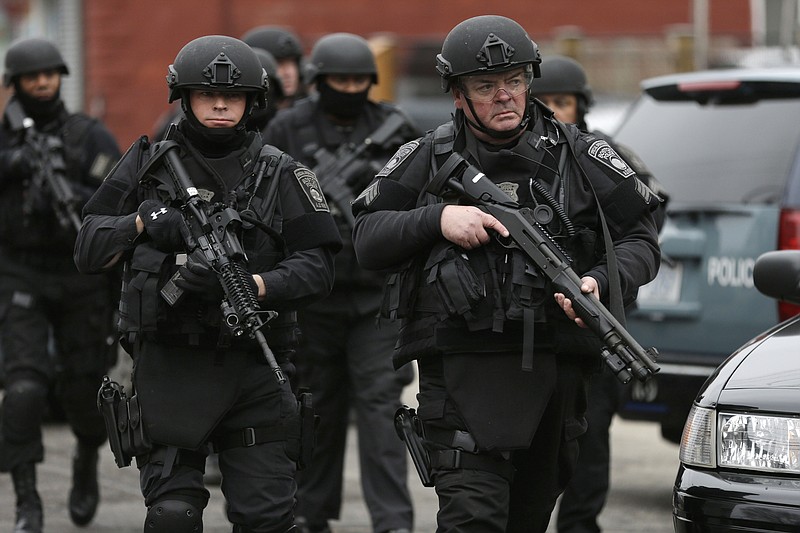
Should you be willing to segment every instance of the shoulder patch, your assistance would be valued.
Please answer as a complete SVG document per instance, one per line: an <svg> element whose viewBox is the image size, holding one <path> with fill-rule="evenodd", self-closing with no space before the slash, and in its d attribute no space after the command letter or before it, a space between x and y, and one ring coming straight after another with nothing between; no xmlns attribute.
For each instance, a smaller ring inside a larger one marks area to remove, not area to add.
<svg viewBox="0 0 800 533"><path fill-rule="evenodd" d="M401 146L392 157L376 175L376 177L386 177L395 169L410 155L418 148L420 144L418 140L412 140Z"/></svg>
<svg viewBox="0 0 800 533"><path fill-rule="evenodd" d="M379 181L376 180L360 193L353 203L360 202L368 206L378 197L379 193Z"/></svg>
<svg viewBox="0 0 800 533"><path fill-rule="evenodd" d="M329 208L316 176L311 170L303 167L294 170L294 174L299 184L315 211L329 212Z"/></svg>
<svg viewBox="0 0 800 533"><path fill-rule="evenodd" d="M631 168L616 152L605 140L595 140L589 147L588 154L593 158L625 178L631 177L635 173Z"/></svg>

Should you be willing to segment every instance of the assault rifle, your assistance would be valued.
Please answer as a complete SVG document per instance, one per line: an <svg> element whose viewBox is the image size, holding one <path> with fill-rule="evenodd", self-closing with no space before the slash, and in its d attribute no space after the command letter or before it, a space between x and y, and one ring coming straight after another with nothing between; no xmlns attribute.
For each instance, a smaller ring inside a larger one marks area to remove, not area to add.
<svg viewBox="0 0 800 533"><path fill-rule="evenodd" d="M267 321L278 315L273 311L260 311L258 302L247 278L251 276L243 266L246 259L245 251L238 237L238 231L242 225L241 217L237 211L222 204L211 204L201 198L178 154L178 143L169 140L158 143L157 151L140 172L143 177L157 161L161 161L170 177L177 198L181 203L181 209L185 224L181 231L189 254L198 257L216 272L225 294L220 305L224 321L235 338L245 334L257 341L268 364L282 385L286 379L261 329ZM179 270L162 289L161 294L170 305L175 305L184 291L174 284L180 275ZM264 162L259 172L263 173L267 169Z"/></svg>
<svg viewBox="0 0 800 533"><path fill-rule="evenodd" d="M23 134L24 140L32 149L35 155L36 168L30 185L31 189L23 205L23 212L27 218L33 215L36 191L42 190L49 193L59 224L66 229L73 228L76 234L80 229L82 223L79 214L81 206L80 200L71 187L66 178L66 167L64 159L64 149L62 141L58 136L42 134L35 130L33 119L27 116L18 100L12 99L6 107L6 116L12 131Z"/></svg>
<svg viewBox="0 0 800 533"><path fill-rule="evenodd" d="M350 143L342 144L333 154L322 146L312 155L317 163L312 170L319 180L325 197L336 205L342 213L348 226L352 228L355 224L350 203L357 195L352 189L351 185L358 176L359 172L365 172L363 164L359 164L362 154L372 146L382 146L397 133L400 128L408 122L400 112L394 112L374 131L361 143L357 145Z"/></svg>
<svg viewBox="0 0 800 533"><path fill-rule="evenodd" d="M569 298L576 313L586 325L603 343L600 356L622 383L630 382L632 375L643 382L661 369L655 362L656 348L643 349L606 307L592 293L583 293L580 289L582 282L570 265L570 259L535 218L531 209L520 206L479 170L457 153L453 153L436 174L427 188L427 192L440 196L445 186L497 218L510 232L511 245L519 248L550 281L554 289Z"/></svg>

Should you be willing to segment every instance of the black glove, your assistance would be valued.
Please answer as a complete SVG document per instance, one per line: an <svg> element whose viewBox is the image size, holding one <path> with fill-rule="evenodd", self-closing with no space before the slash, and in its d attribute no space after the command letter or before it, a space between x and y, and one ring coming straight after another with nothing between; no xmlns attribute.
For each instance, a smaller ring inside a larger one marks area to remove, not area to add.
<svg viewBox="0 0 800 533"><path fill-rule="evenodd" d="M3 151L0 155L0 171L3 181L16 180L20 180L33 174L35 170L36 153L27 143L20 146Z"/></svg>
<svg viewBox="0 0 800 533"><path fill-rule="evenodd" d="M181 277L174 282L178 287L188 292L196 293L205 299L213 301L220 301L225 294L219 280L218 275L209 265L193 261L190 258L185 264L179 268Z"/></svg>
<svg viewBox="0 0 800 533"><path fill-rule="evenodd" d="M138 213L144 224L145 231L149 236L157 249L166 252L181 251L184 247L184 241L181 232L184 222L180 211L156 200L145 200L139 206Z"/></svg>

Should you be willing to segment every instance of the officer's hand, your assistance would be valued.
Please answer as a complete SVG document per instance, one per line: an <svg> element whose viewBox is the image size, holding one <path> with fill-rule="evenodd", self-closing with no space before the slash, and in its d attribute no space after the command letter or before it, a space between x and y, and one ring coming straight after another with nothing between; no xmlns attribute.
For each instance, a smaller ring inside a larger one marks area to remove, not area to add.
<svg viewBox="0 0 800 533"><path fill-rule="evenodd" d="M208 265L190 260L178 269L182 277L175 281L176 285L185 291L195 293L208 300L221 301L224 292L219 280L218 274Z"/></svg>
<svg viewBox="0 0 800 533"><path fill-rule="evenodd" d="M564 311L568 318L573 321L579 326L583 328L587 327L583 320L577 316L570 299L566 298L563 293L555 293L554 298ZM581 293L592 293L599 299L600 296L598 283L595 278L588 276L584 276L581 280Z"/></svg>
<svg viewBox="0 0 800 533"><path fill-rule="evenodd" d="M27 143L5 151L0 156L0 172L4 181L13 180L20 180L33 174L36 167L36 153Z"/></svg>
<svg viewBox="0 0 800 533"><path fill-rule="evenodd" d="M442 234L446 239L467 250L486 244L490 239L490 235L486 229L490 229L504 237L508 237L509 233L505 226L494 217L474 206L447 205L443 210L440 221Z"/></svg>
<svg viewBox="0 0 800 533"><path fill-rule="evenodd" d="M155 200L145 200L139 205L138 215L142 222L145 231L150 237L154 245L160 250L166 252L181 251L184 247L184 241L180 230L184 224L181 213L177 209L167 206L162 202Z"/></svg>

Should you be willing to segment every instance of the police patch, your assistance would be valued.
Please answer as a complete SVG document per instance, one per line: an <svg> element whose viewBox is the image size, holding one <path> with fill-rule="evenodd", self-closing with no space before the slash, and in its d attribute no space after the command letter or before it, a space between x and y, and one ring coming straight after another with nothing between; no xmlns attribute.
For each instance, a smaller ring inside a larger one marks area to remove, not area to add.
<svg viewBox="0 0 800 533"><path fill-rule="evenodd" d="M315 211L329 212L328 206L316 176L312 171L306 168L298 168L294 170L294 174L299 184Z"/></svg>
<svg viewBox="0 0 800 533"><path fill-rule="evenodd" d="M416 139L401 146L388 162L385 165L376 175L379 177L386 177L394 170L412 153L419 147L419 143Z"/></svg>
<svg viewBox="0 0 800 533"><path fill-rule="evenodd" d="M605 140L597 140L591 144L588 150L589 155L609 168L620 174L624 179L634 175L634 171L630 167Z"/></svg>

